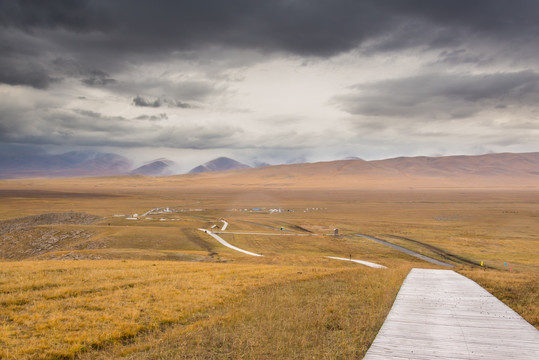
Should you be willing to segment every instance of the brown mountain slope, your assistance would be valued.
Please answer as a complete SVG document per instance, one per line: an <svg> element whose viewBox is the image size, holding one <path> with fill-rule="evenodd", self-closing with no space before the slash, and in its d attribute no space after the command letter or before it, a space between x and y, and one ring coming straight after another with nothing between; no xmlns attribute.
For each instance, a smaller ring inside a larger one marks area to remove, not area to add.
<svg viewBox="0 0 539 360"><path fill-rule="evenodd" d="M165 159L158 159L151 162L141 166L131 171L130 174L134 175L157 176L161 176L172 175L170 168L173 164L173 162L169 160Z"/></svg>
<svg viewBox="0 0 539 360"><path fill-rule="evenodd" d="M474 156L420 157L405 157L374 161L352 160L272 166L254 169L199 174L175 177L176 181L181 182L188 186L195 182L197 186L208 185L239 187L244 186L289 187L355 188L359 187L376 188L485 188L539 188L539 153L524 153L518 154L505 153Z"/></svg>
<svg viewBox="0 0 539 360"><path fill-rule="evenodd" d="M86 179L40 179L41 182L50 184L59 191L76 186L83 188L96 181L103 185L122 193L132 188L143 189L143 188L176 189L180 187L192 191L206 191L213 188L219 191L224 188L240 190L247 189L325 189L330 190L367 189L393 190L416 189L492 189L539 190L539 153L522 153L520 154L492 154L477 156L467 156L399 158L373 161L351 160L271 166L260 168L199 173L156 178L145 177L139 175L97 178L90 181ZM19 179L15 182L3 180L4 187L19 188L28 182ZM34 183L29 180L28 184Z"/></svg>
<svg viewBox="0 0 539 360"><path fill-rule="evenodd" d="M215 159L214 159L196 167L192 169L189 173L194 173L192 174L200 173L217 171L238 170L251 168L247 165L226 157L220 157Z"/></svg>
<svg viewBox="0 0 539 360"><path fill-rule="evenodd" d="M495 176L527 176L539 171L539 153L526 153L520 154L504 153L502 154L491 154L476 156L423 157L405 158L406 157L376 161L371 162L376 166L395 169L405 173L428 176L448 176L455 177L466 175L476 175L484 177Z"/></svg>

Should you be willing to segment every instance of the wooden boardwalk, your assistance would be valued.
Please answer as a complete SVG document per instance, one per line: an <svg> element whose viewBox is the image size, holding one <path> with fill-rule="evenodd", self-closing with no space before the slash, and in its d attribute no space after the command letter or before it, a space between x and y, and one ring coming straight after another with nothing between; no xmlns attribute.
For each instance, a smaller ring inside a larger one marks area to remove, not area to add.
<svg viewBox="0 0 539 360"><path fill-rule="evenodd" d="M471 280L450 270L412 269L401 287L394 304L386 320L364 359L368 360L407 359L462 359L473 360L477 359L502 360L524 359L539 360L539 331L527 322L511 309Z"/></svg>

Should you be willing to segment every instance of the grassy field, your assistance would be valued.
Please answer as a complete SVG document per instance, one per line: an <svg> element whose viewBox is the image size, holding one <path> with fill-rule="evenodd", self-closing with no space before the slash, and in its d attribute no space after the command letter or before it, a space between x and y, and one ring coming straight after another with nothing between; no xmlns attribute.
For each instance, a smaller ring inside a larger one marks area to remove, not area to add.
<svg viewBox="0 0 539 360"><path fill-rule="evenodd" d="M267 359L283 358L298 359L312 358L331 359L362 358L390 308L399 286L409 270L408 266L400 266L388 271L351 267L332 275L265 286L254 289L235 301L227 303L202 316L199 321L188 326L172 326L159 334L151 333L128 345L118 344L106 348L98 352L90 352L84 355L84 359L101 358L151 359L236 358Z"/></svg>
<svg viewBox="0 0 539 360"><path fill-rule="evenodd" d="M134 177L114 178L1 181L0 191L0 229L0 358L119 358L140 359L197 358L201 359L238 358L266 359L281 358L361 358L376 335L406 274L410 268L435 266L354 234L360 233L379 237L432 257L453 262L459 272L475 280L539 328L539 192L532 190L473 190L467 189L382 191L370 190L239 188L221 188L218 183L199 188L181 186L185 180ZM264 255L256 258L231 250L197 229L223 226L222 217L229 222L227 233L219 235L235 246ZM389 269L371 269L357 264L325 258L329 256L351 257L384 265ZM170 212L150 215L137 221L126 218L156 208L170 208ZM70 215L35 216L51 212ZM331 235L337 227L339 236ZM270 209L282 209L271 214Z"/></svg>
<svg viewBox="0 0 539 360"><path fill-rule="evenodd" d="M234 299L245 291L278 283L306 280L326 276L343 270L337 268L313 267L271 266L260 264L230 266L225 264L206 263L121 261L47 261L7 263L3 265L0 300L3 324L0 335L2 342L2 357L19 358L29 355L46 358L55 357L69 357L81 351L128 339L144 331L157 328L165 324L185 322L197 314Z"/></svg>

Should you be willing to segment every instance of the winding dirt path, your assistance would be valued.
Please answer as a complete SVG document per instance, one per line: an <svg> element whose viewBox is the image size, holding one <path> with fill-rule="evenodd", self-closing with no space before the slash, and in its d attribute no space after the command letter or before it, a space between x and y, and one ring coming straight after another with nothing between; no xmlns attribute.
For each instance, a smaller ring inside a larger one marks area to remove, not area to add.
<svg viewBox="0 0 539 360"><path fill-rule="evenodd" d="M219 236L211 231L206 229L199 228L198 230L202 231L207 234L211 236L223 245L236 251L241 252L248 255L255 256L259 257L264 255L254 253L243 249L241 249L230 244L223 239Z"/></svg>
<svg viewBox="0 0 539 360"><path fill-rule="evenodd" d="M357 263L373 268L387 268L387 267L382 265L366 261L353 259L345 258L338 257L326 256L328 258L338 260L349 261Z"/></svg>
<svg viewBox="0 0 539 360"><path fill-rule="evenodd" d="M223 245L229 248L242 253L253 256L263 256L263 255L251 252L237 247L232 245L219 236L218 234L223 233L231 234L254 235L282 236L317 236L317 234L298 234L266 233L251 233L247 232L243 233L239 232L225 232L221 230L225 229L228 225L227 221L221 220L224 224L220 231L216 232L201 228L197 229L211 236ZM349 261L367 266L373 268L387 268L385 266L370 262L361 260L354 259L350 259L338 257L327 256L325 257L331 259Z"/></svg>

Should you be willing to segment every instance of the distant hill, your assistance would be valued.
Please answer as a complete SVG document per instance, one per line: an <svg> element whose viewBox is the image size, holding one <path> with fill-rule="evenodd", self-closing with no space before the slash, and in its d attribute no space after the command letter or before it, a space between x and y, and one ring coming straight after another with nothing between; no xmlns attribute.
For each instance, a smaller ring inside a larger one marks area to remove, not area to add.
<svg viewBox="0 0 539 360"><path fill-rule="evenodd" d="M381 160L367 161L359 159L340 160L326 162L263 166L254 168L227 157L220 157L192 169L189 173L198 175L195 182L192 176L174 178L184 186L200 186L211 185L213 181L220 186L259 186L275 188L316 188L347 189L364 188L397 189L426 188L539 188L539 152L533 153L504 153L473 156L417 157L403 157ZM171 168L172 162L166 159L158 159L132 170L131 162L126 158L116 154L85 151L74 151L61 154L50 154L36 146L5 145L0 145L0 178L61 177L80 177L128 174L140 174L148 176L164 176L172 174ZM237 170L232 172L224 170Z"/></svg>
<svg viewBox="0 0 539 360"><path fill-rule="evenodd" d="M401 189L418 188L539 188L539 153L504 153L473 156L419 157L402 157L390 159L370 161L360 160L342 160L326 162L280 165L244 170L237 173L216 173L200 174L196 186L217 181L222 186L247 186L324 188L344 189L359 188Z"/></svg>
<svg viewBox="0 0 539 360"><path fill-rule="evenodd" d="M271 164L261 161L257 160L255 160L253 166L254 167L256 168L261 167L271 166Z"/></svg>
<svg viewBox="0 0 539 360"><path fill-rule="evenodd" d="M499 154L490 154L474 156L416 157L404 157L368 162L378 167L386 169L394 169L410 175L417 175L431 177L501 177L523 177L539 175L539 153L501 153Z"/></svg>
<svg viewBox="0 0 539 360"><path fill-rule="evenodd" d="M129 171L131 167L131 162L126 158L117 154L88 151L75 151L59 154L50 154L40 147L30 146L4 145L1 149L2 155L0 158L0 178L48 177L100 176L121 174Z"/></svg>
<svg viewBox="0 0 539 360"><path fill-rule="evenodd" d="M155 176L161 176L172 175L171 167L174 163L172 161L165 159L158 159L151 162L141 166L131 171L130 174L136 175Z"/></svg>
<svg viewBox="0 0 539 360"><path fill-rule="evenodd" d="M226 157L219 157L196 167L192 169L189 173L193 174L194 173L199 173L220 171L231 170L247 169L252 168L247 165Z"/></svg>
<svg viewBox="0 0 539 360"><path fill-rule="evenodd" d="M344 160L364 160L360 158L361 157L353 156L349 156L343 159Z"/></svg>

